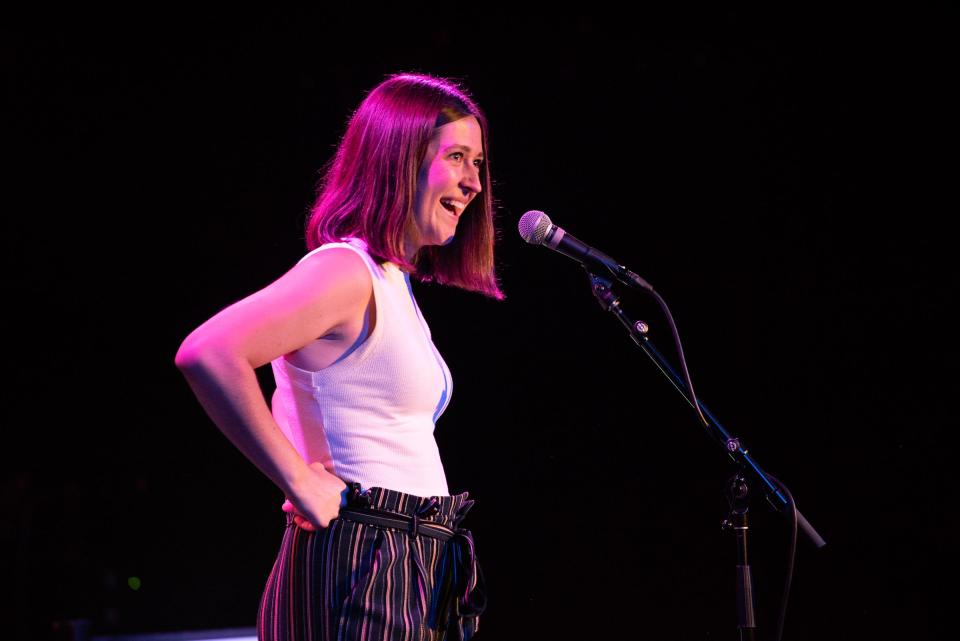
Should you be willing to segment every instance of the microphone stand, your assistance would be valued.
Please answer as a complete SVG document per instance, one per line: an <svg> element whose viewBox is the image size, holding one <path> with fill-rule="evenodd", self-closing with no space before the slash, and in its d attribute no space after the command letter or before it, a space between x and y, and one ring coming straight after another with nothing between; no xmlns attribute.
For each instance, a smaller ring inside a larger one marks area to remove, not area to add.
<svg viewBox="0 0 960 641"><path fill-rule="evenodd" d="M709 436L721 446L738 468L737 474L728 481L727 496L730 510L722 525L724 530L733 531L736 537L737 548L736 589L739 633L741 641L754 641L756 629L754 613L752 582L748 554L748 524L749 502L752 490L747 481L748 476L764 490L767 500L778 513L785 514L785 509L817 548L824 546L825 542L797 509L788 490L761 469L738 439L727 432L704 404L697 399L697 405L706 421L705 428ZM648 338L649 326L643 321L631 319L621 307L619 298L612 290L612 279L595 274L585 267L591 284L591 289L601 308L613 314L627 330L631 338L647 355L687 401L690 406L694 407L687 385Z"/></svg>

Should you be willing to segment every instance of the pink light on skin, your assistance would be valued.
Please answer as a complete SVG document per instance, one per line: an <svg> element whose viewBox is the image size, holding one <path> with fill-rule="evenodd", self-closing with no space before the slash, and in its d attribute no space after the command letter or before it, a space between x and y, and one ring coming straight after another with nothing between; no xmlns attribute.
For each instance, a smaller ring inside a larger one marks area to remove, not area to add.
<svg viewBox="0 0 960 641"><path fill-rule="evenodd" d="M438 127L434 130L418 175L417 190L414 201L415 236L407 240L406 253L410 260L422 246L447 244L453 240L458 222L469 204L481 191L480 173L484 157L482 145L482 130L476 118L471 115Z"/></svg>

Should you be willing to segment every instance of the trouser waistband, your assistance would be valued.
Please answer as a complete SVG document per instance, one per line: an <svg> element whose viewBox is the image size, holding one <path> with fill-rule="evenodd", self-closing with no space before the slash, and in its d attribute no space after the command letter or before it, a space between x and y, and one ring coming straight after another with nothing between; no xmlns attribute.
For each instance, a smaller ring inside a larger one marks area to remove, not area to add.
<svg viewBox="0 0 960 641"><path fill-rule="evenodd" d="M448 530L455 531L475 502L469 498L468 492L452 495L430 496L419 496L377 486L373 486L362 492L360 484L356 482L347 482L346 504L340 511L356 510L366 512L382 513L384 517L401 519L405 523L411 523L412 517L417 516L418 522L430 522L444 527Z"/></svg>

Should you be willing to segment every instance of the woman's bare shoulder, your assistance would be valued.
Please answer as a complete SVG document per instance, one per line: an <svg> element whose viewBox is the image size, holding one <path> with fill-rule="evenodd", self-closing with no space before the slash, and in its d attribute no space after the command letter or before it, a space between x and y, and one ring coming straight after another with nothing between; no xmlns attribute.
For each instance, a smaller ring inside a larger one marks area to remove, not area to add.
<svg viewBox="0 0 960 641"><path fill-rule="evenodd" d="M321 278L323 282L335 286L353 286L363 283L370 285L371 279L367 265L358 250L349 246L342 246L336 245L312 252L298 262L290 271L299 270L307 272L313 277ZM365 289L370 290L372 285Z"/></svg>

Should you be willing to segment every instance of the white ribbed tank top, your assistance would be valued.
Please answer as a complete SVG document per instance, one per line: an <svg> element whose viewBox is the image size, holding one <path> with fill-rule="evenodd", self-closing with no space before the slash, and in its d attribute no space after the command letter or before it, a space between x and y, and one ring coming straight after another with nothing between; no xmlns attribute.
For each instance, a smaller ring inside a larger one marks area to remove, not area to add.
<svg viewBox="0 0 960 641"><path fill-rule="evenodd" d="M362 257L371 275L376 309L375 328L360 345L332 365L316 372L299 369L282 356L271 362L277 388L272 399L272 413L281 430L308 464L319 460L327 470L348 482L359 482L363 491L374 485L420 496L449 495L446 479L433 432L436 420L449 404L453 383L447 366L431 340L430 330L416 303L408 275L391 262L381 265L367 253L364 241L345 238L345 242L324 244L300 259L333 247L349 248Z"/></svg>

